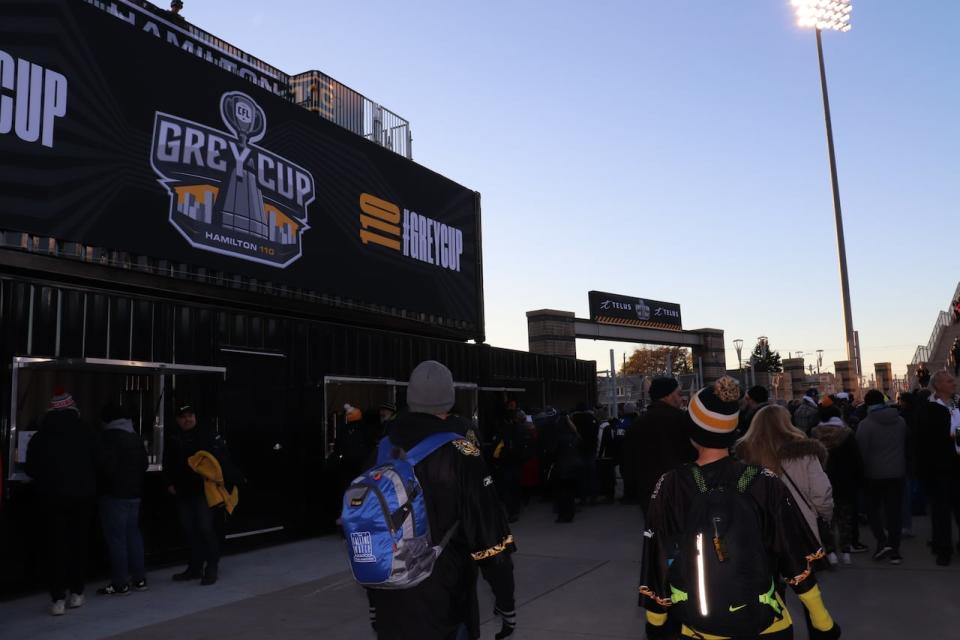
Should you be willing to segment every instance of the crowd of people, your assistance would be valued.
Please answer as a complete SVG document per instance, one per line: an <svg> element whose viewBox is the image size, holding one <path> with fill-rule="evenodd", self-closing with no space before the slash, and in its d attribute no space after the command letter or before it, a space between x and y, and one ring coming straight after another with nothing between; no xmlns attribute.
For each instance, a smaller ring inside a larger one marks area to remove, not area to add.
<svg viewBox="0 0 960 640"><path fill-rule="evenodd" d="M25 472L35 481L42 521L48 587L51 600L50 614L58 616L85 603L85 579L90 551L89 536L94 517L97 513L110 562L110 582L96 591L100 595L123 595L148 589L144 560L144 547L140 524L140 510L148 459L143 442L134 430L130 408L111 403L101 409L97 429L82 418L80 408L66 389L55 389L39 428L28 444ZM167 439L163 459L163 473L167 489L175 504L190 553L188 568L172 577L176 581L199 580L202 585L213 585L218 579L219 548L225 511L230 512L238 501L237 484L240 479L222 438L204 425L198 423L194 407L185 404L176 410L177 429Z"/></svg>
<svg viewBox="0 0 960 640"><path fill-rule="evenodd" d="M816 640L841 636L817 585L816 572L851 563L853 555L870 551L859 536L864 518L874 539L873 561L902 564L901 540L912 535L912 516L929 510L933 529L930 547L938 565L950 564L956 546L951 522L960 523L960 419L955 375L946 368L929 376L928 387L900 393L895 402L873 388L858 403L848 391L825 396L810 388L797 403L775 403L760 385L743 392L736 380L725 376L685 400L675 378L653 379L646 408L627 402L615 416L582 404L568 413L552 409L524 411L511 399L486 426L458 415L451 372L439 362L426 361L412 372L404 412L388 403L366 413L346 404L332 457L343 503L340 522L353 547L354 566L372 556L369 530L350 533L370 487L410 452L410 500L385 516L396 553L405 541L412 544L392 571L394 577L421 573L404 588L384 589L367 582L371 622L379 638L478 638L477 581L482 576L492 589L502 625L498 638L511 636L516 626L512 554L517 547L510 529L533 498L552 501L558 523L571 523L579 512L600 503L638 505L645 521L640 604L647 609L647 637L791 638L793 622L783 602L789 586L803 602L809 638ZM27 453L27 471L37 483L47 535L52 614L83 605L88 523L98 509L111 563L111 581L97 593L112 595L147 589L138 513L148 459L125 408L110 404L101 411L99 432L86 426L70 393L57 389ZM222 438L198 422L195 410L186 404L176 409L176 427L165 445L163 474L190 548L189 565L173 579L211 585L218 580L220 524L236 503L239 478ZM426 513L432 547L417 546L405 521L420 508Z"/></svg>

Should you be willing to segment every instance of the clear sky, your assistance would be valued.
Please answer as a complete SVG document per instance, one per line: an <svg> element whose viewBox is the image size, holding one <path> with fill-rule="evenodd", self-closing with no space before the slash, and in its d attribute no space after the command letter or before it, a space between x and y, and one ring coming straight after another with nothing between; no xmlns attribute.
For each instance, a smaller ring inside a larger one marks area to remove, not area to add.
<svg viewBox="0 0 960 640"><path fill-rule="evenodd" d="M750 344L762 334L782 353L823 349L825 363L845 358L834 227L814 33L795 27L789 0L424 1L317 2L313 0L185 0L184 17L286 71L322 70L411 121L415 160L482 193L487 341L497 346L527 349L525 311L547 307L587 314L587 290L595 289L681 303L685 328L718 327ZM854 0L851 32L823 34L845 222L854 323L860 334L865 369L888 360L901 377L918 343L926 343L938 311L946 308L958 281L960 97L960 2L949 0ZM609 347L616 347L618 363L628 345L579 341L577 354L607 368ZM730 345L726 362L735 368L737 356Z"/></svg>

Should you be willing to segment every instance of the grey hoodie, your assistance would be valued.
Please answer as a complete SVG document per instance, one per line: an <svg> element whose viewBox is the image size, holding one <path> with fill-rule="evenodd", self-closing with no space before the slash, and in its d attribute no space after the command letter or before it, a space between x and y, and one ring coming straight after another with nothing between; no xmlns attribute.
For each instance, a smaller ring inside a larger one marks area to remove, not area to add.
<svg viewBox="0 0 960 640"><path fill-rule="evenodd" d="M907 426L895 407L885 407L880 409L874 409L859 423L856 433L857 442L860 449L864 467L864 476L868 479L890 479L906 477L906 438Z"/></svg>

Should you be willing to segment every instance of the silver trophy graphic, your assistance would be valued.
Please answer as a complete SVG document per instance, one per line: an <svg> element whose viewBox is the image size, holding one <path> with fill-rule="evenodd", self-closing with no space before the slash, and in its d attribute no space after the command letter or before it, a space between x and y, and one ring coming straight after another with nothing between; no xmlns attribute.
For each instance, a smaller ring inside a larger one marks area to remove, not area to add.
<svg viewBox="0 0 960 640"><path fill-rule="evenodd" d="M269 238L268 222L264 209L262 193L257 183L253 154L246 155L246 161L241 163L233 159L233 166L225 185L219 192L216 207L221 213L221 223L224 228L264 238ZM221 98L221 115L225 124L239 140L238 149L240 157L244 157L244 150L251 144L260 140L266 132L266 116L260 107L248 96L239 92L229 92Z"/></svg>

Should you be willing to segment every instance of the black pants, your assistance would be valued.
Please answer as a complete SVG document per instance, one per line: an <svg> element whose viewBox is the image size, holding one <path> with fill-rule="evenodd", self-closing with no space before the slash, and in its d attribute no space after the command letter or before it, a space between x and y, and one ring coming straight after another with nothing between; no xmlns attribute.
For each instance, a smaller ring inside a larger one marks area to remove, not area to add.
<svg viewBox="0 0 960 640"><path fill-rule="evenodd" d="M578 478L574 477L570 478L558 478L553 481L553 493L555 501L555 507L557 514L557 520L563 522L570 522L574 519L575 511L575 498L578 488Z"/></svg>
<svg viewBox="0 0 960 640"><path fill-rule="evenodd" d="M940 556L951 557L953 552L953 539L951 518L960 511L960 478L957 474L947 473L930 477L925 483L931 507L932 545L934 553Z"/></svg>
<svg viewBox="0 0 960 640"><path fill-rule="evenodd" d="M219 534L215 525L215 518L222 515L222 509L218 507L213 509L209 507L203 495L196 495L177 499L176 503L182 529L190 550L189 569L198 572L202 570L205 562L208 568L217 569L220 557Z"/></svg>
<svg viewBox="0 0 960 640"><path fill-rule="evenodd" d="M88 545L91 522L95 509L94 499L85 500L49 497L44 502L44 519L47 536L47 563L49 593L53 601L65 600L68 588L71 593L82 594L84 590L84 582L89 550Z"/></svg>
<svg viewBox="0 0 960 640"><path fill-rule="evenodd" d="M616 480L615 465L615 461L611 459L597 459L598 492L600 496L613 500L615 496Z"/></svg>
<svg viewBox="0 0 960 640"><path fill-rule="evenodd" d="M899 552L902 529L902 505L904 486L904 478L892 479L867 479L865 485L865 501L870 527L879 547L890 546L895 552Z"/></svg>

